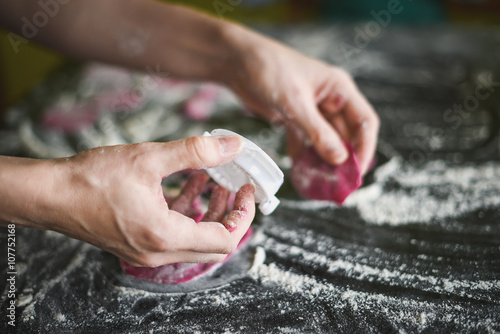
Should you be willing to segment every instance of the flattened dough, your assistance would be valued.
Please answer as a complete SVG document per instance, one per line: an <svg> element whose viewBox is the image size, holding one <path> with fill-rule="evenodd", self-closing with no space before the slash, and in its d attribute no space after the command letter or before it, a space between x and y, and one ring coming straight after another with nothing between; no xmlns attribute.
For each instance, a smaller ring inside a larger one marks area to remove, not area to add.
<svg viewBox="0 0 500 334"><path fill-rule="evenodd" d="M347 142L344 143L349 152L349 158L342 164L338 166L334 166L324 161L316 152L313 147L308 147L301 152L294 158L291 173L291 179L295 189L303 197L311 199L332 201L341 205L348 196L362 185L362 178L356 154L352 146Z"/></svg>

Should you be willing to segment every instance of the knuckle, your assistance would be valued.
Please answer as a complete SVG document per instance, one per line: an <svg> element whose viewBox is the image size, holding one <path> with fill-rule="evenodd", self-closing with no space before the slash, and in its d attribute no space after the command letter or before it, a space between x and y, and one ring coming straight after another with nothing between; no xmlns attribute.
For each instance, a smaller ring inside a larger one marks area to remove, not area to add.
<svg viewBox="0 0 500 334"><path fill-rule="evenodd" d="M143 248L154 252L164 252L173 249L173 245L172 241L162 237L157 234L154 230L147 228L142 232L141 245Z"/></svg>
<svg viewBox="0 0 500 334"><path fill-rule="evenodd" d="M335 68L334 71L336 77L341 81L352 82L354 81L351 74L345 70L341 68Z"/></svg>
<svg viewBox="0 0 500 334"><path fill-rule="evenodd" d="M158 237L154 239L154 240L151 244L151 250L152 250L156 252L165 252L172 249L172 243L169 241Z"/></svg>
<svg viewBox="0 0 500 334"><path fill-rule="evenodd" d="M165 252L174 251L178 250L182 248L182 246L179 242L179 238L167 238L163 236L159 235L155 235L154 242L153 240L152 247L155 252ZM176 235L174 234L170 233L166 233L166 235Z"/></svg>
<svg viewBox="0 0 500 334"><path fill-rule="evenodd" d="M212 143L213 141L208 138L200 136L191 137L186 140L186 151L189 156L188 158L193 158L198 161L205 164L212 162L213 152L215 147Z"/></svg>
<svg viewBox="0 0 500 334"><path fill-rule="evenodd" d="M132 151L131 154L131 161L134 166L140 169L149 168L154 163L153 156L150 152L150 146L146 143L138 143L131 146Z"/></svg>

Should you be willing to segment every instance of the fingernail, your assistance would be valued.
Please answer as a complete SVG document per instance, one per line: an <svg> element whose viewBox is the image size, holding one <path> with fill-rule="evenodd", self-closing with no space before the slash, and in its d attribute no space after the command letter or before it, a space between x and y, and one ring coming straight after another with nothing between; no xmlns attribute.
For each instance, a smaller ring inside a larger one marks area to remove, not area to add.
<svg viewBox="0 0 500 334"><path fill-rule="evenodd" d="M236 156L240 153L241 153L243 145L243 141L240 137L236 136L216 136L220 146L220 153L222 157L231 157Z"/></svg>

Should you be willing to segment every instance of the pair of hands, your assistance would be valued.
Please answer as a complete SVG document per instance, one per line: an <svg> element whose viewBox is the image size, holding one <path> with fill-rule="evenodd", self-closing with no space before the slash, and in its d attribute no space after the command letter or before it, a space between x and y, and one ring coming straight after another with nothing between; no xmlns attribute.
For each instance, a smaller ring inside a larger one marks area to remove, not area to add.
<svg viewBox="0 0 500 334"><path fill-rule="evenodd" d="M70 171L68 181L78 203L67 208L75 219L64 228L54 227L64 233L100 247L137 266L155 266L177 262L212 262L221 261L234 250L249 227L255 213L253 188L250 184L242 188L236 196L235 206L225 219L227 194L221 189L215 190L203 222L197 223L182 214L200 192L200 176L188 183L178 198L168 206L162 196L161 179L173 173L187 168L196 169L218 166L235 158L241 150L241 141L236 137L194 137L171 143L150 143L100 148L83 152L61 163ZM277 43L258 35L252 35L259 47L251 53L236 58L234 75L225 83L233 89L250 109L272 121L284 122L288 130L290 153L295 154L307 137L325 160L333 164L342 163L348 156L342 140L351 141L355 146L363 173L373 158L377 137L379 121L373 109L357 88L351 77L343 70L306 57Z"/></svg>
<svg viewBox="0 0 500 334"><path fill-rule="evenodd" d="M217 20L186 9L154 2L130 1L127 8L122 8L121 1L116 7L97 1L76 1L60 9L61 13L50 24L51 29L41 29L39 40L71 54L136 67L158 63L165 64L167 71L180 76L217 81L234 90L249 109L273 122L281 122L288 128L289 152L294 155L308 139L323 159L333 164L341 164L347 157L347 152L341 141L346 140L354 144L362 172L366 172L374 154L379 126L377 114L357 88L352 78L341 69L307 57L276 42L239 26ZM52 229L98 246L134 265L153 266L176 262L210 262L223 260L227 254L234 250L253 219L255 210L252 186L245 186L237 194L234 208L225 219L224 195L221 189L214 193L205 221L197 223L179 212L196 196L198 187L191 183L169 207L164 200L161 187L161 179L179 170L218 166L235 158L241 149L241 140L234 137L216 138L195 137L171 143L149 143L92 149L67 159L54 160L43 164L42 179L47 180L48 186L38 187L30 205L25 209L21 203L25 198L12 199L12 205L1 204L4 220L23 222L28 226ZM152 40L136 58L118 57L112 42L116 35L108 26L117 26L126 21L138 29L146 29ZM8 2L1 21L20 32L19 20L14 18L26 15L24 6ZM4 161L5 168L12 168L10 181L32 173L39 163ZM94 18L93 25L82 19L71 31L72 39L67 39L65 28L75 12L91 13L86 19ZM107 25L106 15L120 23ZM25 165L26 170L16 172L16 164Z"/></svg>
<svg viewBox="0 0 500 334"><path fill-rule="evenodd" d="M363 174L367 170L375 150L379 121L373 109L357 88L351 77L341 69L307 57L276 42L242 27L178 6L152 1L131 0L127 1L74 0L58 7L58 13L33 39L74 56L143 69L149 66L161 66L163 71L183 78L215 81L225 84L236 92L249 109L273 122L283 122L288 130L290 154L295 155L308 139L323 159L333 164L342 163L348 156L342 140L350 141L355 147ZM107 250L135 265L154 266L174 262L196 262L219 261L235 248L254 216L253 196L250 187L244 187L237 196L235 209L221 225L222 210L213 203L205 221L198 223L171 209L183 202L188 203L196 191L185 189L179 203L168 207L162 195L160 184L162 178L178 170L216 166L235 158L239 151L237 139L227 139L227 145L219 145L217 139L197 137L178 142L159 144L150 143L90 150L67 159L47 162L0 158L0 194L5 200L0 203L0 220L59 231ZM27 0L0 2L0 24L23 35L23 17L31 17L40 11L39 3ZM237 228L232 233L225 228L231 221ZM23 182L27 175L31 175L30 182Z"/></svg>

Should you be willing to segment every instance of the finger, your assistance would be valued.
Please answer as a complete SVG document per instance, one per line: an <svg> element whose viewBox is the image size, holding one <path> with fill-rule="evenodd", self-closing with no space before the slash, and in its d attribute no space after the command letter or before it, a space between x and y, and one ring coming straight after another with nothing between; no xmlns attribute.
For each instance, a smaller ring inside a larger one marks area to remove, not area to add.
<svg viewBox="0 0 500 334"><path fill-rule="evenodd" d="M173 252L161 253L151 253L144 256L143 257L142 261L131 261L133 262L126 261L130 264L137 267L156 267L169 264L176 263L212 263L221 262L225 260L228 255L226 254L220 254L202 253L191 251L171 251Z"/></svg>
<svg viewBox="0 0 500 334"><path fill-rule="evenodd" d="M222 186L216 186L213 190L211 196L207 212L201 221L206 221L221 222L226 214L227 210L227 202L230 192Z"/></svg>
<svg viewBox="0 0 500 334"><path fill-rule="evenodd" d="M305 145L304 135L301 129L297 126L292 123L290 123L287 127L286 135L288 155L293 159L296 155L302 151Z"/></svg>
<svg viewBox="0 0 500 334"><path fill-rule="evenodd" d="M232 242L232 250L234 251L242 238L244 236L255 216L255 200L254 196L255 188L252 184L246 184L237 192L233 210L231 211L223 222L223 224L231 234Z"/></svg>
<svg viewBox="0 0 500 334"><path fill-rule="evenodd" d="M185 215L188 212L196 198L197 198L202 191L206 183L209 179L208 175L202 172L199 172L190 177L188 181L184 186L181 191L180 195L176 198L170 203L170 209L178 212Z"/></svg>
<svg viewBox="0 0 500 334"><path fill-rule="evenodd" d="M199 136L168 143L157 143L156 147L153 153L154 157L153 159L160 167L160 171L163 177L178 171L188 169L202 169L219 166L234 159L241 153L243 142L241 138L237 136L220 136L210 137Z"/></svg>
<svg viewBox="0 0 500 334"><path fill-rule="evenodd" d="M227 258L228 254L221 254L201 253L189 251L172 251L170 252L154 252L148 253L138 256L131 256L115 254L128 264L135 267L156 267L176 263L211 263L222 262Z"/></svg>
<svg viewBox="0 0 500 334"><path fill-rule="evenodd" d="M359 159L362 174L365 174L370 164L373 159L376 147L380 122L376 113L373 108L359 91L355 89L352 94L353 94L346 105L344 113L346 121L353 136L353 143Z"/></svg>
<svg viewBox="0 0 500 334"><path fill-rule="evenodd" d="M346 103L345 95L337 92L335 92L327 95L325 99L319 103L319 107L323 114L328 118L332 116L337 114L342 111Z"/></svg>
<svg viewBox="0 0 500 334"><path fill-rule="evenodd" d="M164 238L168 237L169 240L162 249L157 249L157 251L191 251L204 253L225 254L229 254L232 250L232 242L233 238L225 227L219 222L209 222L201 221L197 223L193 220L175 211L169 211L168 218L171 222L174 222L174 227L167 228L163 231L159 230L158 234Z"/></svg>
<svg viewBox="0 0 500 334"><path fill-rule="evenodd" d="M344 94L337 92L335 87L330 88L330 93L324 95L326 96L323 100L319 102L319 107L321 111L330 124L332 124L335 129L342 139L342 140L346 141L351 142L352 138L352 134L342 112L347 102Z"/></svg>
<svg viewBox="0 0 500 334"><path fill-rule="evenodd" d="M296 119L301 127L309 138L319 155L326 161L332 164L337 165L342 163L348 158L348 153L342 142L340 136L319 111L314 103L313 99L308 100L310 101L305 102L302 108L303 112L296 112Z"/></svg>
<svg viewBox="0 0 500 334"><path fill-rule="evenodd" d="M232 208L234 207L235 197L236 199L236 194L231 192L229 195L227 202L227 208Z"/></svg>
<svg viewBox="0 0 500 334"><path fill-rule="evenodd" d="M343 114L344 113L340 113L332 116L333 117L328 118L328 120L339 134L342 138L344 140L350 142L352 141L352 134L351 130L348 125Z"/></svg>
<svg viewBox="0 0 500 334"><path fill-rule="evenodd" d="M175 252L160 254L157 255L160 261L166 264L171 263L185 262L190 263L210 263L221 262L225 260L228 254L203 253L198 252L186 251L175 251Z"/></svg>
<svg viewBox="0 0 500 334"><path fill-rule="evenodd" d="M185 251L180 251L172 254L172 259L169 259L170 263L182 262L187 263L215 263L224 261L228 256L230 254L218 254L204 253Z"/></svg>

